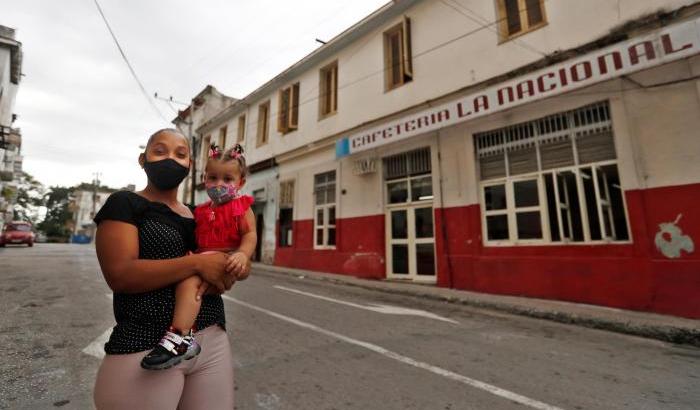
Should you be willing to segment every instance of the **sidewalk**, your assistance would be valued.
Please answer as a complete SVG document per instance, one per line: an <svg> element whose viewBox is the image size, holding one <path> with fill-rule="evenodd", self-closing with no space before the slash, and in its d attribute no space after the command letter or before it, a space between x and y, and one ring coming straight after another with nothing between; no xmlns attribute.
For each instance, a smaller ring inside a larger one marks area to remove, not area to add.
<svg viewBox="0 0 700 410"><path fill-rule="evenodd" d="M369 280L343 275L317 272L253 263L254 273L281 274L314 280L325 281L389 293L420 297L542 319L661 340L667 342L692 345L700 347L700 320L695 320L642 312L632 311L589 305L549 300L487 294L402 282Z"/></svg>

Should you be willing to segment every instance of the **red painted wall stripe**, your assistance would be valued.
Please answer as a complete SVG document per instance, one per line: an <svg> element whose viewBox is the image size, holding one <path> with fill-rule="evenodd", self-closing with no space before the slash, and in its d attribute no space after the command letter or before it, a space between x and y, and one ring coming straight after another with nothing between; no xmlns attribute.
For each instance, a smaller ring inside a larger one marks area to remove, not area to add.
<svg viewBox="0 0 700 410"><path fill-rule="evenodd" d="M594 304L627 309L648 311L700 319L700 214L694 210L700 201L700 184L678 186L625 192L633 242L629 244L483 247L481 235L481 215L479 205L435 209L436 247L439 286L498 294L516 295ZM379 279L385 277L385 226L384 215L337 220L337 248L333 250L313 250L313 220L294 221L294 247L277 249L275 261L277 265ZM679 214L683 215L677 226L696 243L696 251L690 254L683 252L679 259L668 259L656 247L654 239L662 223L674 222Z"/></svg>

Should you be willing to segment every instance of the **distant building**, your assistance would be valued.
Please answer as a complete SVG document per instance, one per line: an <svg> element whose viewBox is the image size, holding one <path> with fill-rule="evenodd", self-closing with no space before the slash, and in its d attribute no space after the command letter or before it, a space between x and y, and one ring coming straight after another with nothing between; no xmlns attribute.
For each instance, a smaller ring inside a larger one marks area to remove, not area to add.
<svg viewBox="0 0 700 410"><path fill-rule="evenodd" d="M13 207L17 194L17 180L22 169L21 143L22 141L20 129L11 127L15 118L14 109L15 99L22 73L22 44L15 39L15 30L4 26L0 26L0 228L7 221L11 220L13 215Z"/></svg>
<svg viewBox="0 0 700 410"><path fill-rule="evenodd" d="M202 135L197 132L201 127L210 122L216 115L236 102L235 98L227 96L218 91L215 87L208 85L192 99L191 104L185 109L180 111L177 116L172 122L180 132L189 138L192 150L193 165L190 176L179 188L179 197L186 203L198 204L206 200L206 195L202 188L201 177L203 170L202 164L205 160L209 145L213 143L222 146L228 145L227 136L229 132L225 127L217 133Z"/></svg>
<svg viewBox="0 0 700 410"><path fill-rule="evenodd" d="M228 131L227 146L238 140L245 146L252 173L246 185L259 196L256 214L264 251L277 265L378 279L399 280L482 292L554 299L700 318L700 212L696 211L700 196L700 2L693 0L635 0L620 4L606 0L571 1L517 0L402 0L389 3L329 41L195 130L200 135L217 135L223 128ZM208 141L200 138L200 153Z"/></svg>
<svg viewBox="0 0 700 410"><path fill-rule="evenodd" d="M104 204L107 199L116 189L100 186L96 190L93 184L84 183L75 188L71 196L71 200L69 208L72 214L72 218L68 223L67 227L71 232L71 242L78 243L88 243L94 241L94 235L96 227L93 221L95 214ZM135 185L130 185L122 190L134 191Z"/></svg>

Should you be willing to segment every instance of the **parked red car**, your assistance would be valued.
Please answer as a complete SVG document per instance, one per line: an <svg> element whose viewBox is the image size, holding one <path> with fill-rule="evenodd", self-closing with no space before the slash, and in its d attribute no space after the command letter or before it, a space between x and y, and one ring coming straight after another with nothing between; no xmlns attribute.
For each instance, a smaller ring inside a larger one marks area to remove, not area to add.
<svg viewBox="0 0 700 410"><path fill-rule="evenodd" d="M14 221L6 224L0 237L0 247L4 247L8 244L26 244L30 247L34 245L35 236L30 223L21 221Z"/></svg>

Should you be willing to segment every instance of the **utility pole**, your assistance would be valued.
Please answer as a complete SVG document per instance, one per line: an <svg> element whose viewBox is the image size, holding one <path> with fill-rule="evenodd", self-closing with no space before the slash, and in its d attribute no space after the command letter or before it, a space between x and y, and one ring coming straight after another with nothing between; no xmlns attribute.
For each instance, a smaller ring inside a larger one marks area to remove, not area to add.
<svg viewBox="0 0 700 410"><path fill-rule="evenodd" d="M95 217L96 213L97 197L98 188L100 183L99 177L100 179L101 173L99 172L94 172L93 175L94 176L93 183L92 204L91 219ZM94 242L95 238L96 230L96 224L92 221L91 232L91 242Z"/></svg>
<svg viewBox="0 0 700 410"><path fill-rule="evenodd" d="M189 126L189 130L187 138L189 139L191 156L190 204L195 204L195 193L196 171L196 163L197 153L195 137L193 131L192 108L190 108L190 121L182 121ZM171 104L176 104L187 107L193 107L194 101L189 104L175 100L171 95L169 98L160 97L156 91L154 94L154 98L166 102L171 109L177 114L179 115L179 111ZM186 200L183 197L183 202Z"/></svg>

